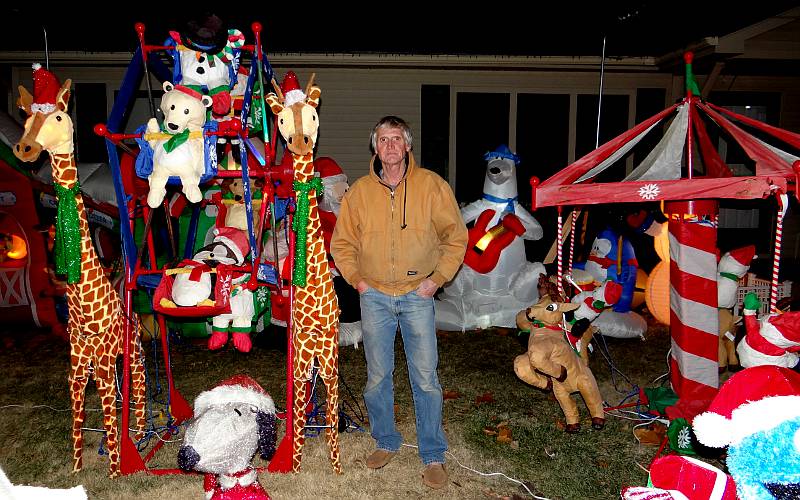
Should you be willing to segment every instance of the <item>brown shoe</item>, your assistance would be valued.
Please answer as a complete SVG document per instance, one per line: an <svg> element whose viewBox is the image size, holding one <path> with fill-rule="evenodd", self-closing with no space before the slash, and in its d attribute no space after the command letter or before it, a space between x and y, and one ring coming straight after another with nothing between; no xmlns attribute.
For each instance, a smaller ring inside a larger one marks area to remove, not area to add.
<svg viewBox="0 0 800 500"><path fill-rule="evenodd" d="M448 482L448 474L445 469L443 464L433 463L426 466L423 472L423 484L434 489L440 489L446 486Z"/></svg>
<svg viewBox="0 0 800 500"><path fill-rule="evenodd" d="M387 465L396 454L397 452L381 449L377 449L366 459L366 466L371 469L379 469Z"/></svg>

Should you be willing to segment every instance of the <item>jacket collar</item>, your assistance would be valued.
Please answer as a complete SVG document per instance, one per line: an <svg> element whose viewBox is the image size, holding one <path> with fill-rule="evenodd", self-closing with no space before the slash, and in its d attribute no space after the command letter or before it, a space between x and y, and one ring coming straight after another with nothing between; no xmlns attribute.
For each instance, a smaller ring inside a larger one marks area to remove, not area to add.
<svg viewBox="0 0 800 500"><path fill-rule="evenodd" d="M377 155L373 155L370 164L370 172L369 174L371 178L380 183L386 185L383 181L379 174L380 163L377 159ZM398 185L409 178L413 172L417 167L415 159L412 152L408 152L407 159L407 165L406 170Z"/></svg>

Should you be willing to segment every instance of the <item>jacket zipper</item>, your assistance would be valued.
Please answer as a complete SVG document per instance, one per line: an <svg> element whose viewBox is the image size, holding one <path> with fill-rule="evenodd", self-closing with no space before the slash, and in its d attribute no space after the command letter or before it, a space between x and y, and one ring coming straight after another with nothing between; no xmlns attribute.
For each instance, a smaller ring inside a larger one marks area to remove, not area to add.
<svg viewBox="0 0 800 500"><path fill-rule="evenodd" d="M390 188L391 208L390 232L391 236L391 252L390 256L391 264L391 272L392 282L396 282L395 269L395 242L394 219L394 206L395 194L394 189Z"/></svg>

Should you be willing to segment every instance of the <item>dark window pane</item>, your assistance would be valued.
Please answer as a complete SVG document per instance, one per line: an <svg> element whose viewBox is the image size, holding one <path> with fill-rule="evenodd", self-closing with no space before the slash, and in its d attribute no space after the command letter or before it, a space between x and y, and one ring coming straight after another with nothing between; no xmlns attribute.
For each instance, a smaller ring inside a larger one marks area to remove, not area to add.
<svg viewBox="0 0 800 500"><path fill-rule="evenodd" d="M447 180L449 173L448 165L449 151L450 105L450 87L446 85L422 85L421 92L421 145L420 160L423 166L436 172Z"/></svg>
<svg viewBox="0 0 800 500"><path fill-rule="evenodd" d="M93 127L99 123L106 123L107 117L106 85L102 83L75 83L74 90L76 141L75 145L76 159L82 162L107 162L107 153L104 140L93 132Z"/></svg>
<svg viewBox="0 0 800 500"><path fill-rule="evenodd" d="M456 146L456 197L459 202L469 203L481 198L485 174L486 164L483 157L486 152L496 149L500 144L508 144L510 96L506 93L458 93L457 99Z"/></svg>

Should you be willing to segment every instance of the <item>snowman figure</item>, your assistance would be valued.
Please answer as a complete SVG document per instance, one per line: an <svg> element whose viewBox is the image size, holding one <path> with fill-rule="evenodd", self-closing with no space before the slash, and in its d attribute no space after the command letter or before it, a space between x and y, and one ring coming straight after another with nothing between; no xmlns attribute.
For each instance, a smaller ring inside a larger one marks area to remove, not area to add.
<svg viewBox="0 0 800 500"><path fill-rule="evenodd" d="M476 223L471 229L465 263L450 283L446 285L435 303L437 328L447 330L466 330L494 326L514 328L516 314L538 300L537 283L539 275L546 272L543 264L527 262L523 240L539 240L543 235L543 230L534 217L517 202L518 194L516 176L516 168L520 160L507 146L503 145L484 156L487 166L482 198L463 207L460 213L466 224Z"/></svg>

